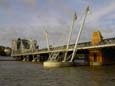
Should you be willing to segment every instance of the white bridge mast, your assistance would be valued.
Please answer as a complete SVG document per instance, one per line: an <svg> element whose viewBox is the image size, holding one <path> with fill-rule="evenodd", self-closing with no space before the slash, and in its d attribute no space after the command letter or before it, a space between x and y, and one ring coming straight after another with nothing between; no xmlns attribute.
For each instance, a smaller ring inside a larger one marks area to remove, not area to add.
<svg viewBox="0 0 115 86"><path fill-rule="evenodd" d="M47 47L49 51L50 49L49 44L48 33L45 29L45 36L47 44Z"/></svg>
<svg viewBox="0 0 115 86"><path fill-rule="evenodd" d="M85 13L82 24L81 24L79 32L75 43L74 49L72 54L72 58L71 58L70 62L72 62L75 55L77 51L77 45L80 38L81 32L82 32L85 21L87 15L89 11L89 5L86 9Z"/></svg>
<svg viewBox="0 0 115 86"><path fill-rule="evenodd" d="M69 48L71 38L73 29L74 28L74 24L77 19L76 13L75 12L72 22L72 26L71 26L69 34L67 43L66 50L63 62L65 62L67 57L67 53Z"/></svg>

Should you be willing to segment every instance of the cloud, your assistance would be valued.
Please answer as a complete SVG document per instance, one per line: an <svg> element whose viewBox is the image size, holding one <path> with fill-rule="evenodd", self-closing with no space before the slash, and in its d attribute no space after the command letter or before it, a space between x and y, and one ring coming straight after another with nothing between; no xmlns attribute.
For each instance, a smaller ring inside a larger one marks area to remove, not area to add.
<svg viewBox="0 0 115 86"><path fill-rule="evenodd" d="M19 0L21 3L31 8L35 8L37 5L37 1L40 1L38 0Z"/></svg>
<svg viewBox="0 0 115 86"><path fill-rule="evenodd" d="M5 21L5 19L7 23L4 24L4 26L0 28L1 32L0 33L1 35L0 40L4 40L0 42L0 43L4 45L10 45L11 40L19 37L24 38L32 38L37 40L39 45L46 48L46 43L44 35L44 31L47 30L49 34L49 38L50 44L61 45L62 45L66 44L69 31L69 30L71 26L72 16L75 11L80 10L80 13L78 13L78 18L79 18L78 22L77 27L75 25L74 33L73 31L71 43L75 43L75 41L78 31L79 27L81 23L81 12L84 12L84 10L81 10L89 3L84 0L76 0L71 1L67 0L44 0L41 4L41 0L16 0L15 6L11 7L10 10L14 10L13 15L9 16L11 17L6 17L7 19L4 18L3 20ZM98 29L95 27L100 27L101 25L101 31L103 31L103 35L107 37L107 36L111 37L114 33L115 32L114 29L105 29L105 24L106 24L110 25L108 27L114 28L115 27L113 23L112 24L110 27L111 22L112 21L110 20L115 18L114 13L114 8L115 10L114 3L115 2L111 2L107 5L106 6L101 4L100 8L96 8L92 7L92 14L87 17L85 26L83 32L83 33L81 36L81 41L89 41L92 32ZM2 0L2 4L4 2L5 5L9 4L10 7L9 0ZM104 20L105 20L108 19L109 21L105 23ZM0 6L0 8L2 7L7 8L7 6ZM114 32L111 34L107 35L108 33L107 33L109 30L109 33ZM83 7L79 5L84 4ZM18 9L18 10L14 8L15 7L19 8ZM97 7L100 5L96 5Z"/></svg>
<svg viewBox="0 0 115 86"><path fill-rule="evenodd" d="M11 9L10 11L11 7L11 2L8 0L0 0L0 6L1 12L5 13L5 15L10 15L11 13Z"/></svg>
<svg viewBox="0 0 115 86"><path fill-rule="evenodd" d="M87 21L90 25L92 23L94 25L99 24L99 26L101 22L102 23L101 21L105 18L110 17L110 15L114 20L115 18L114 16L112 17L111 14L113 11L115 15L115 9L114 11L115 7L114 4L115 6L115 2L110 2L110 3L103 7L102 5L102 7L97 9L93 11L92 10L92 14L88 16Z"/></svg>
<svg viewBox="0 0 115 86"><path fill-rule="evenodd" d="M30 38L30 37L39 41L37 42L42 45L40 46L45 46L43 42L45 42L44 33L45 30L44 29L48 30L50 38L50 42L51 44L54 43L57 45L57 44L61 44L62 43L64 38L66 38L67 31L68 27L66 19L63 18L63 16L58 15L54 13L53 14L51 10L47 12L46 13L46 9L42 8L44 9L37 11L39 12L29 13L26 17L26 14L20 13L19 12L17 13L14 12L14 14L10 16L11 22L10 24L10 22L5 24L4 25L1 29L0 27L1 31L0 34L3 36L0 39L4 41L0 42L1 44L6 45L10 45L11 40L14 39L19 38L17 37L26 38ZM28 3L31 3L27 1L27 2L25 1L25 3L29 5Z"/></svg>
<svg viewBox="0 0 115 86"><path fill-rule="evenodd" d="M114 10L115 8L114 3L115 5L115 1L107 3L104 5L101 4L101 6L97 5L96 6L98 7L94 8L92 6L91 11L91 13L87 16L85 26L83 32L83 33L87 33L89 35L90 33L91 35L91 32L99 30L102 34L104 38L108 38L115 37L114 33L115 35L115 28L114 30L115 26L115 10ZM79 21L78 26L81 24L82 20L80 17L78 21L78 23ZM85 34L83 35L82 35L81 39L82 39L84 40L86 36ZM87 35L87 39L89 39L89 38Z"/></svg>
<svg viewBox="0 0 115 86"><path fill-rule="evenodd" d="M10 4L9 0L0 0L0 7L7 9L7 8L11 6L11 2Z"/></svg>

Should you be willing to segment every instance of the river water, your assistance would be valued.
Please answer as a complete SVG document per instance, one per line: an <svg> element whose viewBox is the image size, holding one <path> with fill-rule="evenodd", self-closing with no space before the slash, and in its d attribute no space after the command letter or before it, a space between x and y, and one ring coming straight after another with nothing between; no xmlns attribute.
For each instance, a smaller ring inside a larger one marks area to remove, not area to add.
<svg viewBox="0 0 115 86"><path fill-rule="evenodd" d="M115 86L115 65L108 66L94 67L89 66L73 67L57 68L49 69L43 68L42 64L38 63L25 62L13 61L12 59L8 59L7 57L0 57L0 82L0 86ZM2 61L1 59L2 58Z"/></svg>

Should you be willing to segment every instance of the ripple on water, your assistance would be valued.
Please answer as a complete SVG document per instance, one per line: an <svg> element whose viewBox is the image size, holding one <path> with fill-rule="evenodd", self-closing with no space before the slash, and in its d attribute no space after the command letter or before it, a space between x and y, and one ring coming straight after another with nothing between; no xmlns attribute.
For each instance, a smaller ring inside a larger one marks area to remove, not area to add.
<svg viewBox="0 0 115 86"><path fill-rule="evenodd" d="M82 67L72 67L60 68L46 69L42 67L42 64L37 64L24 62L12 61L0 61L0 86L53 86L51 85L56 86L115 86L115 66L111 66L95 67L90 67L86 66Z"/></svg>

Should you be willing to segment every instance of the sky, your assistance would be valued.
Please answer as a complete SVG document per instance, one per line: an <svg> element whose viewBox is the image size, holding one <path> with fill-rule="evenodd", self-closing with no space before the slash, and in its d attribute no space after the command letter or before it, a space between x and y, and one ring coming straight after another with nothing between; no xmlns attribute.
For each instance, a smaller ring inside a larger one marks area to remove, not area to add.
<svg viewBox="0 0 115 86"><path fill-rule="evenodd" d="M87 16L84 27L82 33L80 37L80 42L90 41L91 39L92 32L96 31L100 31L102 34L103 38L111 38L115 37L115 0L0 0L0 45L7 46L11 46L11 42L13 39L22 38L29 39L31 38L37 40L39 45L41 48L46 47L45 33L46 29L48 33L49 43L50 45L57 46L66 44L67 42L68 35L72 24L72 19L75 12L78 18L75 23L74 26L74 30L72 34L71 43L75 43L76 38L81 24L83 20L83 18L85 11L86 7L88 6L90 7L90 11Z"/></svg>

